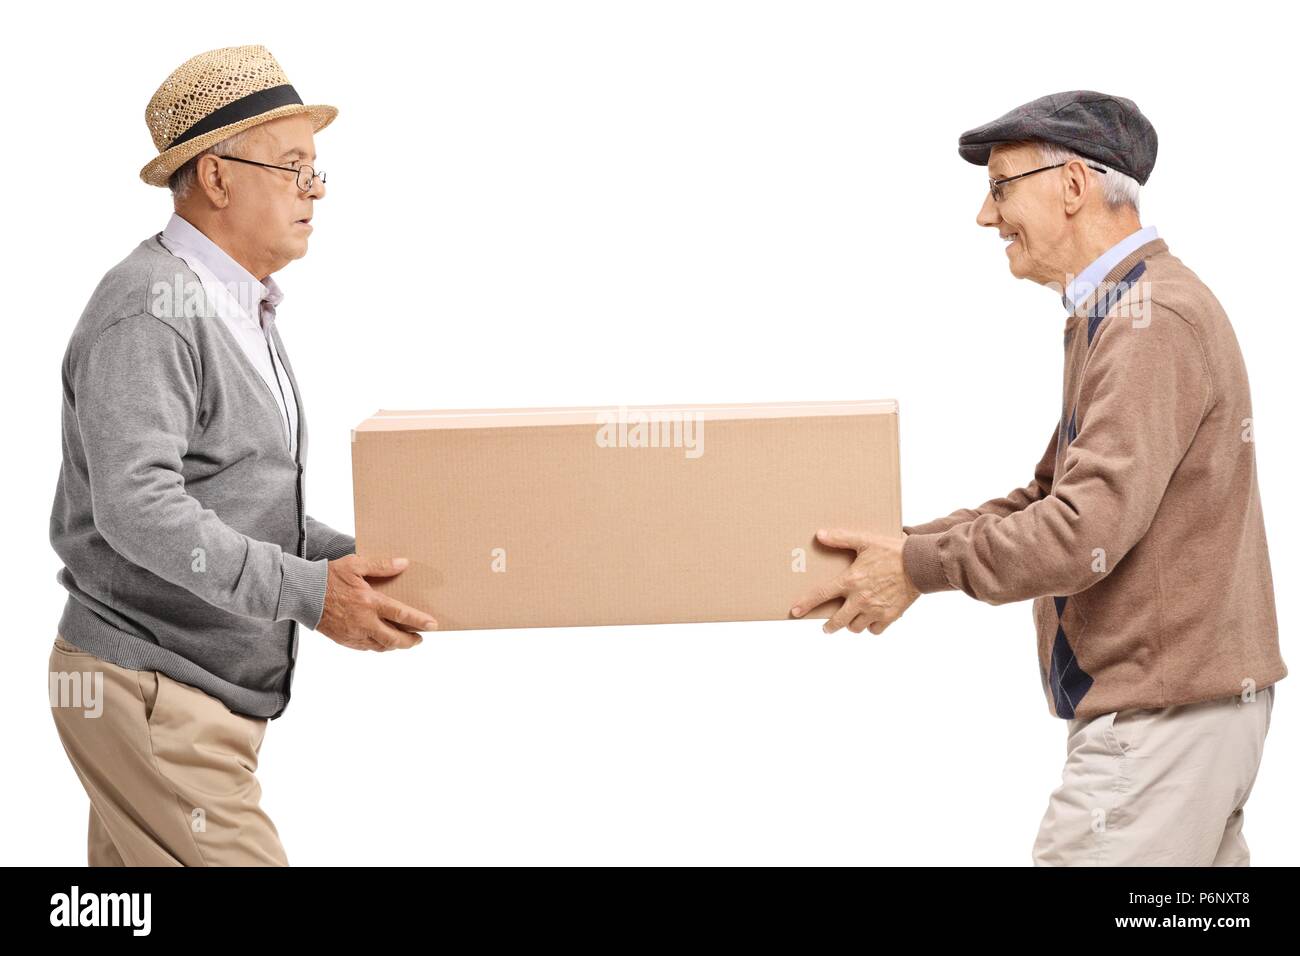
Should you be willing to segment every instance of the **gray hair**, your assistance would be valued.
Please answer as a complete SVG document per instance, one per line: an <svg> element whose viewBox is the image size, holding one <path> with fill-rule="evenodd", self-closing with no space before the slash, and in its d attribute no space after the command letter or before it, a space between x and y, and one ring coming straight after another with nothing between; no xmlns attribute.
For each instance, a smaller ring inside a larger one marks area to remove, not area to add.
<svg viewBox="0 0 1300 956"><path fill-rule="evenodd" d="M200 158L206 155L237 155L239 147L252 131L252 127L234 134L202 151L178 168L169 178L168 185L174 201L183 200L197 181L197 166Z"/></svg>
<svg viewBox="0 0 1300 956"><path fill-rule="evenodd" d="M1089 165L1089 175L1094 185L1099 185L1107 206L1113 209L1132 205L1134 212L1139 212L1139 192L1140 184L1132 177L1117 171L1103 163L1080 155L1062 146L1052 143L1038 141L1033 144L1038 147L1043 163L1047 165L1066 162L1077 159ZM1092 165L1108 170L1104 175L1092 170Z"/></svg>

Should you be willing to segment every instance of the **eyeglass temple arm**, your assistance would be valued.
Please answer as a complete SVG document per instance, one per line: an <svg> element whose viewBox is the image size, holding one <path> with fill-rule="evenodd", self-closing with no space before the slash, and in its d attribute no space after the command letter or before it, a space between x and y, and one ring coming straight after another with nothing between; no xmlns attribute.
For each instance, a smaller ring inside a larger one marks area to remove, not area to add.
<svg viewBox="0 0 1300 956"><path fill-rule="evenodd" d="M304 167L313 169L313 178L324 178L324 173L316 170L308 164L304 164L296 169L293 167L282 166L255 161L241 157L220 155L218 158L223 158L231 160L278 170L298 172Z"/></svg>
<svg viewBox="0 0 1300 956"><path fill-rule="evenodd" d="M1045 167L1002 179L989 179L991 185L1001 185L1047 169L1056 168L1056 166ZM1106 174L1108 170L1089 163L1084 163L1087 167L1102 174ZM1065 162L1057 165L1065 165Z"/></svg>

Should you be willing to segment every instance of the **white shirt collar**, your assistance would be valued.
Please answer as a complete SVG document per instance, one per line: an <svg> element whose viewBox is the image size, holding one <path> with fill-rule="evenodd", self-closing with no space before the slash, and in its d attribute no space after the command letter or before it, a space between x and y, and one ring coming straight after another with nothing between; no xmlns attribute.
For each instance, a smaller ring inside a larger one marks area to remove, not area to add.
<svg viewBox="0 0 1300 956"><path fill-rule="evenodd" d="M171 249L184 250L186 259L196 259L203 264L221 286L226 289L249 317L260 324L260 316L264 314L273 321L275 309L283 299L283 292L271 276L259 281L223 249L197 228L177 213L173 213L162 233L164 244ZM264 300L271 308L264 313L259 306Z"/></svg>
<svg viewBox="0 0 1300 956"><path fill-rule="evenodd" d="M1114 245L1095 260L1067 286L1063 300L1067 308L1077 309L1106 277L1114 267L1137 248L1157 238L1155 226L1149 226L1134 232Z"/></svg>

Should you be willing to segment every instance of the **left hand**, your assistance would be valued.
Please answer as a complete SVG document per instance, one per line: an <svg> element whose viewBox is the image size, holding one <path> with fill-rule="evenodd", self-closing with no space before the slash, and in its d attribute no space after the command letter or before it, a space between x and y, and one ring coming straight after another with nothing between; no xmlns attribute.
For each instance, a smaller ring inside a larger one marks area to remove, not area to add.
<svg viewBox="0 0 1300 956"><path fill-rule="evenodd" d="M844 597L843 604L824 625L824 632L833 633L846 625L855 634L869 629L872 634L879 634L903 613L920 594L907 576L902 559L903 544L906 538L843 530L822 530L817 533L817 540L829 547L857 550L858 554L851 567L830 582L808 592L792 607L791 614L798 618L836 596Z"/></svg>

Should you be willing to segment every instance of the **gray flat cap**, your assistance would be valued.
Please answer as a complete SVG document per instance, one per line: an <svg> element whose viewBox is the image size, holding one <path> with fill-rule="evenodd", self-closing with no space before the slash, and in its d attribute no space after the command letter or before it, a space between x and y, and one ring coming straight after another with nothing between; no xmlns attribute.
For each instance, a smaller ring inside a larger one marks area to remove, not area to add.
<svg viewBox="0 0 1300 956"><path fill-rule="evenodd" d="M967 131L959 136L959 154L975 165L987 165L991 149L996 145L1025 140L1041 140L1062 146L1133 177L1141 184L1145 184L1155 164L1158 143L1155 129L1132 100L1093 91L1079 90L1048 95L1016 108L995 120Z"/></svg>

